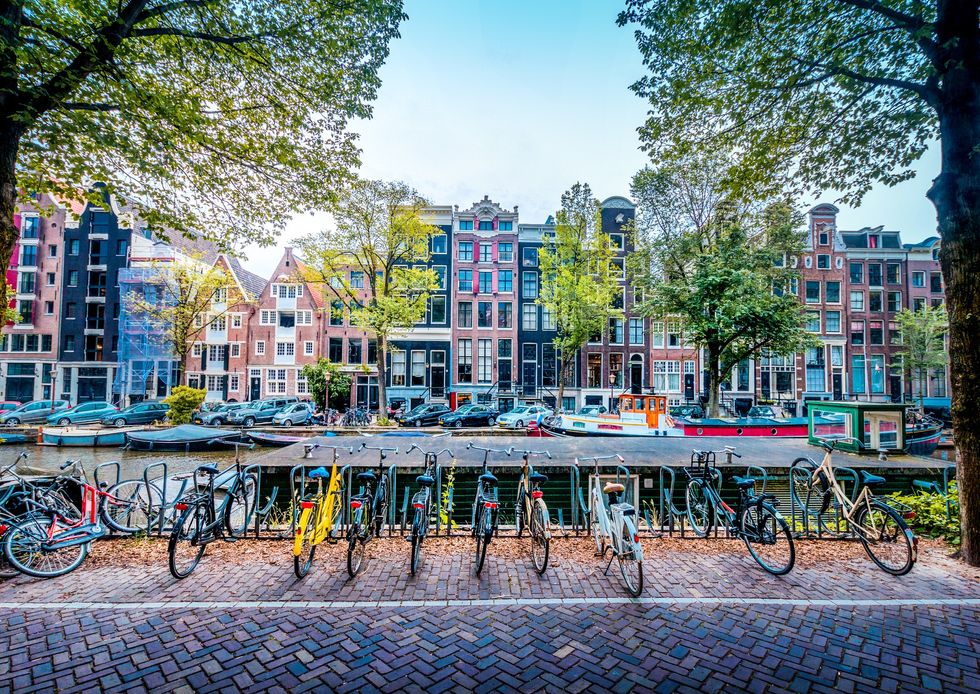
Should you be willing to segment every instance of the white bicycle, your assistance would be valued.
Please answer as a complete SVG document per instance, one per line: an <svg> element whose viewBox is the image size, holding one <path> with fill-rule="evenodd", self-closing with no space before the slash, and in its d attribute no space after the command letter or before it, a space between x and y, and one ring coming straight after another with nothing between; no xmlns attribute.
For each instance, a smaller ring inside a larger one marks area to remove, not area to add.
<svg viewBox="0 0 980 694"><path fill-rule="evenodd" d="M643 591L643 553L635 520L636 510L631 504L620 500L625 491L625 485L619 481L620 471L629 479L629 470L621 464L625 461L619 454L575 459L576 467L581 461L593 463L594 471L590 480L589 527L599 556L603 559L608 551L611 555L604 571L607 575L613 560L618 560L620 571L628 593L637 598ZM599 461L614 458L620 463L617 467L617 481L602 483L599 472Z"/></svg>

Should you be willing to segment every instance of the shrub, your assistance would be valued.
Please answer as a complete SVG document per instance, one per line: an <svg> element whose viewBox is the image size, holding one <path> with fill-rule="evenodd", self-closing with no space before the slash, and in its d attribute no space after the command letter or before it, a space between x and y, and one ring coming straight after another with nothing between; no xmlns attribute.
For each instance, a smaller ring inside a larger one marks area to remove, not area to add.
<svg viewBox="0 0 980 694"><path fill-rule="evenodd" d="M909 494L896 494L892 495L896 500L909 506L916 514L909 522L910 527L917 533L934 538L942 538L951 545L959 546L961 541L957 484L953 481L949 486L949 518L947 519L947 499L942 494L919 491Z"/></svg>
<svg viewBox="0 0 980 694"><path fill-rule="evenodd" d="M193 412L201 406L206 396L206 390L191 388L187 386L177 386L163 402L169 405L168 419L175 425L189 423Z"/></svg>

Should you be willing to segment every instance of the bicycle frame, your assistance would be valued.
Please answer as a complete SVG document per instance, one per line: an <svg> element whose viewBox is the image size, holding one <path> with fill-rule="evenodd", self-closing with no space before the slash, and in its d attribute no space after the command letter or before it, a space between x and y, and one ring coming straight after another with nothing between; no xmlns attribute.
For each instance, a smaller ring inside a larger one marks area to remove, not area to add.
<svg viewBox="0 0 980 694"><path fill-rule="evenodd" d="M415 512L413 521L412 534L423 538L427 535L430 515L432 511L432 486L424 486L412 496L412 506ZM455 457L452 451L447 448L437 451L426 451L414 444L406 451L406 455L416 449L423 453L425 464L424 473L436 479L438 470L438 456L447 453L454 459Z"/></svg>
<svg viewBox="0 0 980 694"><path fill-rule="evenodd" d="M496 486L492 485L486 481L478 481L472 516L472 527L474 536L478 532L477 527L487 510L491 511L489 532L486 539L490 538L496 532L499 515L499 501ZM468 443L466 448L484 452L481 475L489 473L488 459L490 453L500 453L511 456L514 451L513 447L505 449L484 448Z"/></svg>
<svg viewBox="0 0 980 694"><path fill-rule="evenodd" d="M832 454L835 447L831 446L825 449L825 453L821 462L811 477L811 481L817 481L822 474L828 485L827 495L832 494L837 501L849 526L868 537L875 537L878 532L871 509L871 503L875 498L868 485L862 485L860 492L854 502L850 499L841 487L837 480L832 462ZM870 531L854 521L854 516L862 506L866 512L866 517L871 526ZM829 500L825 496L824 506L828 505Z"/></svg>
<svg viewBox="0 0 980 694"><path fill-rule="evenodd" d="M533 509L534 501L543 497L543 493L540 489L540 485L536 483L532 485L529 480L534 473L533 467L529 461L530 456L544 455L551 459L551 453L546 451L521 450L523 463L518 486L518 503L524 506L518 509L523 515L525 525L529 525ZM550 519L545 515L545 537L550 539Z"/></svg>
<svg viewBox="0 0 980 694"><path fill-rule="evenodd" d="M594 466L590 487L590 509L594 509L600 532L609 541L613 556L623 553L629 547L638 561L642 561L642 546L638 540L638 533L635 522L629 519L635 516L635 509L631 504L623 502L607 505L600 475L599 460L616 460L620 463L619 468L625 462L621 455L617 455L601 456L584 459L592 462ZM627 526L633 537L624 538L623 530ZM582 459L576 458L575 463L577 467Z"/></svg>

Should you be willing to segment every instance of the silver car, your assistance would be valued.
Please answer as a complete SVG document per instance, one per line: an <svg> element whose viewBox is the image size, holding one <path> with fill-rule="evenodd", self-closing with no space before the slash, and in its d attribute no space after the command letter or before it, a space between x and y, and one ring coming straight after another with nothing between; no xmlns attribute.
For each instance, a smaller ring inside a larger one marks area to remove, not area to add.
<svg viewBox="0 0 980 694"><path fill-rule="evenodd" d="M40 400L26 403L15 409L0 414L0 424L11 426L27 423L46 422L49 416L69 408L70 404L67 400Z"/></svg>
<svg viewBox="0 0 980 694"><path fill-rule="evenodd" d="M541 415L551 413L547 407L538 405L521 405L499 416L497 420L498 425L503 428L523 428L533 421L537 421Z"/></svg>

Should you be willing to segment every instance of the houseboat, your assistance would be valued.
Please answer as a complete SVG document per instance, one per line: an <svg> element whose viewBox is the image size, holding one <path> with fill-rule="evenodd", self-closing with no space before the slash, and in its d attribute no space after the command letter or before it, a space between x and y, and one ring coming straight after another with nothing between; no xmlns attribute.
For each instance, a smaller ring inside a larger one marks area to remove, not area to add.
<svg viewBox="0 0 980 694"><path fill-rule="evenodd" d="M617 413L605 413L593 415L577 414L562 414L542 423L542 428L550 433L557 435L586 436L614 436L649 437L684 436L683 431L675 426L675 422L667 412L667 398L661 395L624 394L619 395L619 409Z"/></svg>

